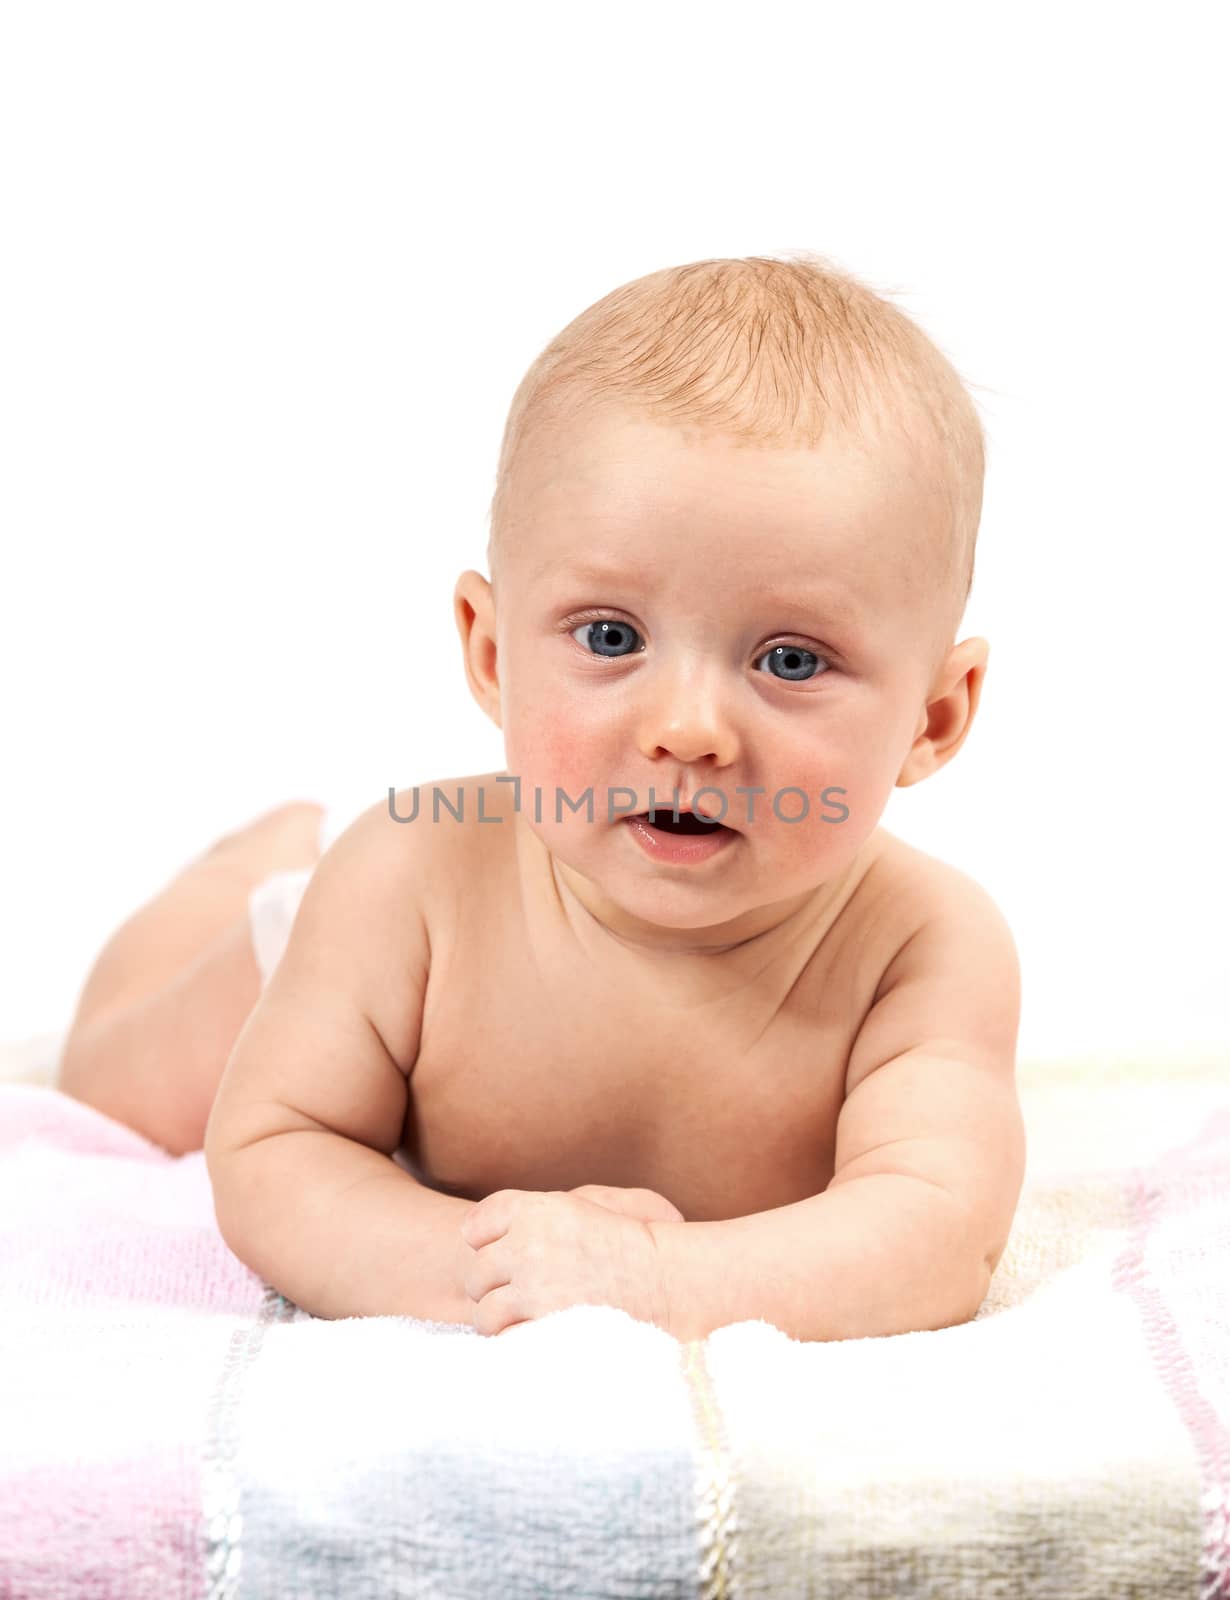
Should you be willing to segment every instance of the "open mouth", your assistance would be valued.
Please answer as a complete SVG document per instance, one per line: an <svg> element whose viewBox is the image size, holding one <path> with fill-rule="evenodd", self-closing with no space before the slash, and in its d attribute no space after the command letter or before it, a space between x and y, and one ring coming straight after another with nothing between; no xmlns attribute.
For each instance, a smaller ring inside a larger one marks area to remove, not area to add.
<svg viewBox="0 0 1230 1600"><path fill-rule="evenodd" d="M639 820L660 831L678 835L696 835L730 831L724 824L704 819L691 812L681 811L677 822L673 816L672 812L669 808L664 811L659 809L652 820L647 811L634 814Z"/></svg>

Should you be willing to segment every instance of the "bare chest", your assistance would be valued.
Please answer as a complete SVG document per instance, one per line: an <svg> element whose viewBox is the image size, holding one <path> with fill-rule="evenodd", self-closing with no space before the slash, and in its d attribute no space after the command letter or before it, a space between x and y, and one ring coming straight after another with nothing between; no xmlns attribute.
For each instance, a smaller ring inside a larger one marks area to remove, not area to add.
<svg viewBox="0 0 1230 1600"><path fill-rule="evenodd" d="M722 995L685 985L639 990L582 967L521 949L488 923L485 935L476 920L462 938L436 939L401 1157L413 1173L433 1188L477 1200L501 1188L568 1189L591 1183L654 1189L672 1201L689 1221L720 1220L792 1203L824 1190L833 1175L835 1126L843 1097L846 1066L863 1009L848 985L811 967Z"/></svg>

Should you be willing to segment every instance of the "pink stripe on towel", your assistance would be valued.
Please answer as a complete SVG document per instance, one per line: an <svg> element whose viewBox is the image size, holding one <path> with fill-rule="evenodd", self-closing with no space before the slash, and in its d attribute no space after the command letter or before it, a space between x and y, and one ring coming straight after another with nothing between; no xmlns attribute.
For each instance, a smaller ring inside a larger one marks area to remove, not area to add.
<svg viewBox="0 0 1230 1600"><path fill-rule="evenodd" d="M1230 1108L1213 1112L1195 1137L1148 1168L1137 1170L1127 1190L1134 1210L1130 1242L1114 1266L1113 1285L1135 1300L1155 1367L1191 1437L1201 1467L1202 1559L1199 1600L1230 1600L1230 1432L1227 1412L1220 1414L1207 1397L1211 1393L1230 1394L1230 1295L1224 1266L1230 1253L1230 1227L1184 1230L1190 1235L1211 1240L1206 1273L1190 1260L1182 1261L1182 1280L1176 1275L1175 1253L1161 1236L1171 1224L1188 1224L1206 1209L1215 1223L1217 1211L1230 1223ZM1203 1298L1193 1296L1193 1284L1203 1284Z"/></svg>
<svg viewBox="0 0 1230 1600"><path fill-rule="evenodd" d="M56 1090L15 1084L0 1089L0 1153L5 1159L4 1211L0 1219L0 1279L6 1304L95 1305L108 1300L252 1315L261 1304L261 1283L227 1247L219 1234L203 1151L175 1158L130 1129Z"/></svg>
<svg viewBox="0 0 1230 1600"><path fill-rule="evenodd" d="M123 1125L43 1085L0 1085L0 1314L5 1318L5 1363L0 1382L0 1598L47 1600L87 1594L94 1600L195 1597L207 1592L202 1482L212 1426L210 1400L220 1382L235 1333L260 1313L265 1285L231 1253L218 1232L203 1152L175 1158Z"/></svg>

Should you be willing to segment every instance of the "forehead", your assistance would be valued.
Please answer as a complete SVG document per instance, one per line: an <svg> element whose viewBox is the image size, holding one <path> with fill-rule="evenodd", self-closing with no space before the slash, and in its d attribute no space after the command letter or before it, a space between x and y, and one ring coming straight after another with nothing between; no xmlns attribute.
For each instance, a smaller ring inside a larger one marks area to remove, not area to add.
<svg viewBox="0 0 1230 1600"><path fill-rule="evenodd" d="M923 549L936 508L908 453L890 439L864 442L834 433L815 449L755 445L641 418L596 418L530 442L518 466L514 498L515 540L524 576L535 586L564 578L655 581L686 566L690 582L706 574L712 582L750 594L775 594L804 578L821 579L836 604L860 591L880 592L908 553Z"/></svg>

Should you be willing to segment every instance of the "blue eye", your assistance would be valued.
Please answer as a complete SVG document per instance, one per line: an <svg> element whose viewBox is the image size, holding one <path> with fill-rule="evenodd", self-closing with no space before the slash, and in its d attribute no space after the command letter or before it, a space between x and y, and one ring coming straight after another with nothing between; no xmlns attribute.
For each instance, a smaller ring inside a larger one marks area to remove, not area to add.
<svg viewBox="0 0 1230 1600"><path fill-rule="evenodd" d="M758 659L770 662L781 671L772 671L770 675L778 676L782 681L807 681L812 666L822 665L825 672L830 669L818 655L800 646L787 644L774 647Z"/></svg>
<svg viewBox="0 0 1230 1600"><path fill-rule="evenodd" d="M622 659L644 650L644 644L637 629L621 618L611 617L581 622L569 630L572 637L595 656L606 659ZM785 682L804 682L830 671L829 663L822 657L800 645L785 644L773 647L757 660L771 663L769 673Z"/></svg>
<svg viewBox="0 0 1230 1600"><path fill-rule="evenodd" d="M622 657L634 652L635 648L631 641L640 637L631 625L618 619L606 619L584 623L572 630L573 637L584 629L586 637L584 643L594 648L595 653L610 659Z"/></svg>

